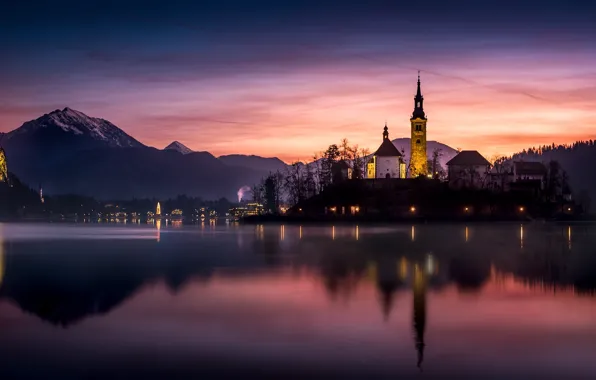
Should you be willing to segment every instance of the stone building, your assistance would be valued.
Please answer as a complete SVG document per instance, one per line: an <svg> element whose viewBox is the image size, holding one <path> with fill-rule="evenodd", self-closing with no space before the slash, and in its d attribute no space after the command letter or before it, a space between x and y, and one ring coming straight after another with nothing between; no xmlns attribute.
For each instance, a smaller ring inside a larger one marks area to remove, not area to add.
<svg viewBox="0 0 596 380"><path fill-rule="evenodd" d="M491 164L478 151L472 150L465 151L460 151L454 158L447 162L448 170L448 178L450 187L459 188L465 187L468 188L479 188L484 187L488 179Z"/></svg>

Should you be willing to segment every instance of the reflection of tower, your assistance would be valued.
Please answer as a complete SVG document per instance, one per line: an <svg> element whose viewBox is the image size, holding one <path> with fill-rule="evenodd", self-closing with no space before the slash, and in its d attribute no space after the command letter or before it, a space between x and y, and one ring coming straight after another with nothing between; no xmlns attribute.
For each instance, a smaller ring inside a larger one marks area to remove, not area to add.
<svg viewBox="0 0 596 380"><path fill-rule="evenodd" d="M39 195L41 203L44 203L43 190L41 184L39 186Z"/></svg>
<svg viewBox="0 0 596 380"><path fill-rule="evenodd" d="M157 237L157 242L161 241L160 240L161 221L161 219L157 219L156 221Z"/></svg>
<svg viewBox="0 0 596 380"><path fill-rule="evenodd" d="M424 336L426 321L426 281L424 271L416 265L414 271L413 302L413 324L416 348L418 356L417 365L420 369L422 364L425 344L424 341Z"/></svg>

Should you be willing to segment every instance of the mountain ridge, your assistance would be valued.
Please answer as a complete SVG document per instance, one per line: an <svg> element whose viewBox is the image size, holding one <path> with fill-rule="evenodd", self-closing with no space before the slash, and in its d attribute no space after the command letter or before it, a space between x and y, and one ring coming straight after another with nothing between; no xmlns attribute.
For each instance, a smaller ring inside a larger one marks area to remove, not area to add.
<svg viewBox="0 0 596 380"><path fill-rule="evenodd" d="M187 154L195 152L183 144L176 140L175 140L163 149L164 150L171 150L176 151L182 154Z"/></svg>

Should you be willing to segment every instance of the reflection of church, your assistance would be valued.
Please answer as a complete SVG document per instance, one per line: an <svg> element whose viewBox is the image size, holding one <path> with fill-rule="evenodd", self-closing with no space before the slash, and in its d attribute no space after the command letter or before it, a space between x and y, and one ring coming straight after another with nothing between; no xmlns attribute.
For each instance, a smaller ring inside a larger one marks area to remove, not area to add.
<svg viewBox="0 0 596 380"><path fill-rule="evenodd" d="M407 282L411 282L413 295L413 310L412 321L415 345L417 356L417 365L420 369L422 366L425 345L424 338L426 323L426 300L427 280L436 273L436 268L432 256L429 255L424 265L417 263L409 263L403 256L398 262L396 258L385 258L369 263L368 268L369 278L375 281L379 294L381 306L385 320L389 318L394 302L395 292Z"/></svg>
<svg viewBox="0 0 596 380"><path fill-rule="evenodd" d="M420 76L418 76L417 91L414 101L414 110L410 119L411 135L411 154L409 160L409 176L412 178L422 175L427 176L426 131L427 119L423 107L423 97L421 93L420 82ZM407 164L402 154L389 139L389 136L387 124L385 124L382 143L369 160L366 169L366 178L370 179L381 178L407 178Z"/></svg>

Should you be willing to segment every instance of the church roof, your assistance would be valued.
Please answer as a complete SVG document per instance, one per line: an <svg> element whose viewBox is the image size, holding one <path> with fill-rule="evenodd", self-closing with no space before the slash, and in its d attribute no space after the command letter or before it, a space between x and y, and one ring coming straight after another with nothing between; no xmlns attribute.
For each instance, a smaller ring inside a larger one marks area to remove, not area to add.
<svg viewBox="0 0 596 380"><path fill-rule="evenodd" d="M391 156L395 157L396 156L402 156L402 155L392 142L387 138L384 138L382 143L375 153L373 154L376 156Z"/></svg>
<svg viewBox="0 0 596 380"><path fill-rule="evenodd" d="M483 157L478 151L472 150L465 150L467 151L462 151L449 161L445 164L449 166L451 165L466 166L477 166L490 165L490 162Z"/></svg>

